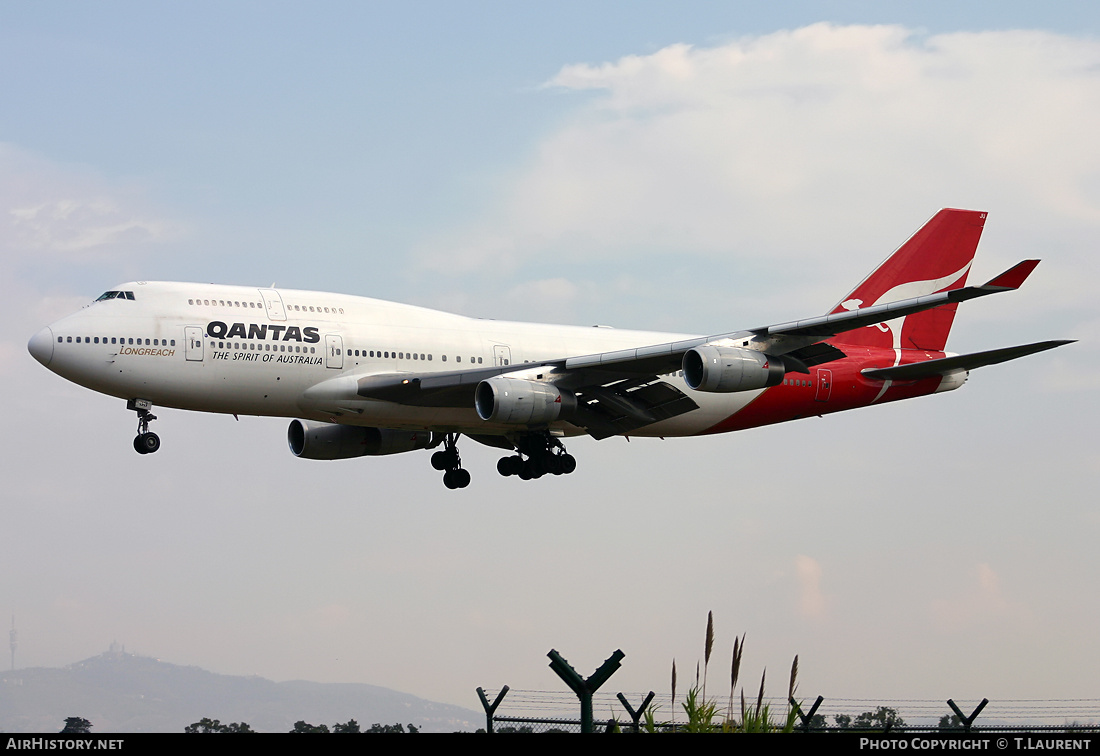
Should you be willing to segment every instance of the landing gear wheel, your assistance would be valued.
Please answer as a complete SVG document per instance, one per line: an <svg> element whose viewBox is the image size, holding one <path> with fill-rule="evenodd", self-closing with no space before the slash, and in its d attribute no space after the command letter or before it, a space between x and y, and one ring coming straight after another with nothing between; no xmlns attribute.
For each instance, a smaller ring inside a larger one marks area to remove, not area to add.
<svg viewBox="0 0 1100 756"><path fill-rule="evenodd" d="M471 477L469 472L462 468L460 456L456 445L458 434L446 434L444 441L445 448L433 454L431 458L431 463L434 469L444 471L443 481L446 488L450 489L465 488L470 484Z"/></svg>
<svg viewBox="0 0 1100 756"><path fill-rule="evenodd" d="M142 454L149 454L154 453L159 450L161 443L157 434L150 432L146 432L136 437L134 441L135 450Z"/></svg>
<svg viewBox="0 0 1100 756"><path fill-rule="evenodd" d="M546 431L521 434L516 438L515 444L520 456L501 459L498 463L498 470L501 475L516 475L525 480L537 479L547 474L558 476L569 474L575 471L577 466L576 458L566 452L565 448L559 439Z"/></svg>
<svg viewBox="0 0 1100 756"><path fill-rule="evenodd" d="M134 449L140 454L146 454L155 453L160 447L160 439L156 434L149 431L149 426L152 421L156 420L156 416L150 412L152 405L148 400L132 399L127 401L127 408L136 412L138 417L138 433L133 442Z"/></svg>
<svg viewBox="0 0 1100 756"><path fill-rule="evenodd" d="M465 488L470 484L471 478L470 474L467 470L460 468L446 471L443 478L444 485L449 489Z"/></svg>
<svg viewBox="0 0 1100 756"><path fill-rule="evenodd" d="M537 479L543 476L545 471L537 458L532 458L527 460L523 464L523 469L520 475L521 478L526 480L533 479Z"/></svg>
<svg viewBox="0 0 1100 756"><path fill-rule="evenodd" d="M511 456L498 459L497 468L499 474L506 477L515 475L519 475L520 471L523 466L523 461L521 457L517 456Z"/></svg>

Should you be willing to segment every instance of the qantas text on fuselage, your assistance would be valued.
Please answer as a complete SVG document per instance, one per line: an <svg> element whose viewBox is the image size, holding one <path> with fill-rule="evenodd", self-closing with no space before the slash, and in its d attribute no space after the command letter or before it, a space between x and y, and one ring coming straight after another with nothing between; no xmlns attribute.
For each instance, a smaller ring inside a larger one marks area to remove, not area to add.
<svg viewBox="0 0 1100 756"><path fill-rule="evenodd" d="M584 434L600 439L618 435L672 437L727 432L960 388L971 370L1067 344L1052 340L959 356L944 351L958 303L1019 287L1039 262L1026 260L981 286L965 285L987 214L975 211L942 209L825 315L708 336L481 320L368 298L318 292L181 283L133 282L110 289L89 306L39 331L28 343L30 354L53 372L88 388L126 400L139 419L134 448L143 455L159 450L160 438L149 430L154 406L212 412L289 417L290 451L302 458L331 460L432 449L431 462L449 489L467 486L471 475L462 465L457 443L461 435L508 452L496 465L500 474L528 479L574 472L577 460L565 450L564 438Z"/></svg>

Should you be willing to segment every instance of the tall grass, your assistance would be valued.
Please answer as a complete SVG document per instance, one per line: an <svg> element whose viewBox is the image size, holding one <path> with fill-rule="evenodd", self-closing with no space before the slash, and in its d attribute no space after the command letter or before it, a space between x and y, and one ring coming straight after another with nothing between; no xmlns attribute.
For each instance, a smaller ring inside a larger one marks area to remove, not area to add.
<svg viewBox="0 0 1100 756"><path fill-rule="evenodd" d="M740 717L735 716L734 702L737 697L741 665L746 636L735 637L730 668L730 690L728 702L723 715L716 700L707 697L706 690L707 675L715 638L713 612L708 612L701 677L698 663L695 683L686 693L680 707L686 717L686 725L676 728L676 661L672 667L672 731L698 732L737 732L750 733L793 732L797 719L797 709L788 703L785 716L775 719L769 703L765 703L766 667L763 671L754 704L747 704L744 685L740 690ZM788 702L793 699L797 690L798 658L797 654L792 664L788 687ZM645 712L645 731L657 732L668 727L658 723L653 708Z"/></svg>

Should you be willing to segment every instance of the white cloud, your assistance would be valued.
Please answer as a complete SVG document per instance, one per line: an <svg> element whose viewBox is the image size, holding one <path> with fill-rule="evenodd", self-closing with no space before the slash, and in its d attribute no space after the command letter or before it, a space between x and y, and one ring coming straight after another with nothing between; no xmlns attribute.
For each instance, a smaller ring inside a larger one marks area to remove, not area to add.
<svg viewBox="0 0 1100 756"><path fill-rule="evenodd" d="M800 590L800 598L799 605L801 613L808 618L821 618L825 612L825 598L821 589L822 569L817 560L805 555L797 555L795 562L796 574Z"/></svg>
<svg viewBox="0 0 1100 756"><path fill-rule="evenodd" d="M44 256L68 260L117 258L179 237L183 230L179 223L158 217L141 190L121 182L113 182L85 168L59 165L30 154L12 145L0 144L0 254L6 262Z"/></svg>
<svg viewBox="0 0 1100 756"><path fill-rule="evenodd" d="M1100 228L1100 143L1091 136L1100 122L1100 42L1037 31L958 33L923 37L903 27L814 25L704 48L676 44L646 56L628 56L609 63L565 65L547 87L590 92L564 126L543 139L525 167L504 181L497 202L474 224L433 240L421 251L426 265L447 270L509 272L526 265L614 262L627 266L648 256L660 256L654 269L670 271L684 252L726 261L732 256L817 261L874 243L867 269L942 205L990 209L991 225L1000 229L998 255L1033 254L1037 242L1090 267L1091 243Z"/></svg>
<svg viewBox="0 0 1100 756"><path fill-rule="evenodd" d="M114 201L103 198L83 200L65 198L32 206L11 208L9 214L16 242L22 242L32 249L66 253L79 252L108 245L159 241L165 236L166 224L128 216Z"/></svg>
<svg viewBox="0 0 1100 756"><path fill-rule="evenodd" d="M979 563L975 565L971 584L956 591L955 595L933 601L931 606L934 621L942 632L961 632L970 630L976 626L1005 626L1014 628L1023 625L1030 625L1034 619L1027 607L1006 597L1002 589L999 574L987 563Z"/></svg>

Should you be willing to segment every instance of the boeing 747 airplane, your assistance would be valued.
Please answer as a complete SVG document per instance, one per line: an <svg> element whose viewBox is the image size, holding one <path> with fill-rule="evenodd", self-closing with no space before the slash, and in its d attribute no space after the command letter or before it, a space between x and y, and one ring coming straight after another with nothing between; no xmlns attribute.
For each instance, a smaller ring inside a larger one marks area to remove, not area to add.
<svg viewBox="0 0 1100 756"><path fill-rule="evenodd" d="M965 285L986 217L984 212L943 209L825 315L707 336L483 320L357 296L271 288L139 281L117 285L87 307L37 332L27 345L34 358L60 376L98 392L125 399L139 419L134 447L141 455L158 451L161 439L149 429L155 406L210 412L288 417L290 450L299 458L329 460L435 449L430 461L449 489L467 487L471 475L462 466L457 443L461 435L508 452L497 464L499 474L529 479L574 472L577 460L564 449L563 439L575 435L673 437L728 432L957 389L971 370L1060 346L1069 341L1049 341L964 355L943 351L959 302L1018 288L1039 262L1026 260L979 287Z"/></svg>

